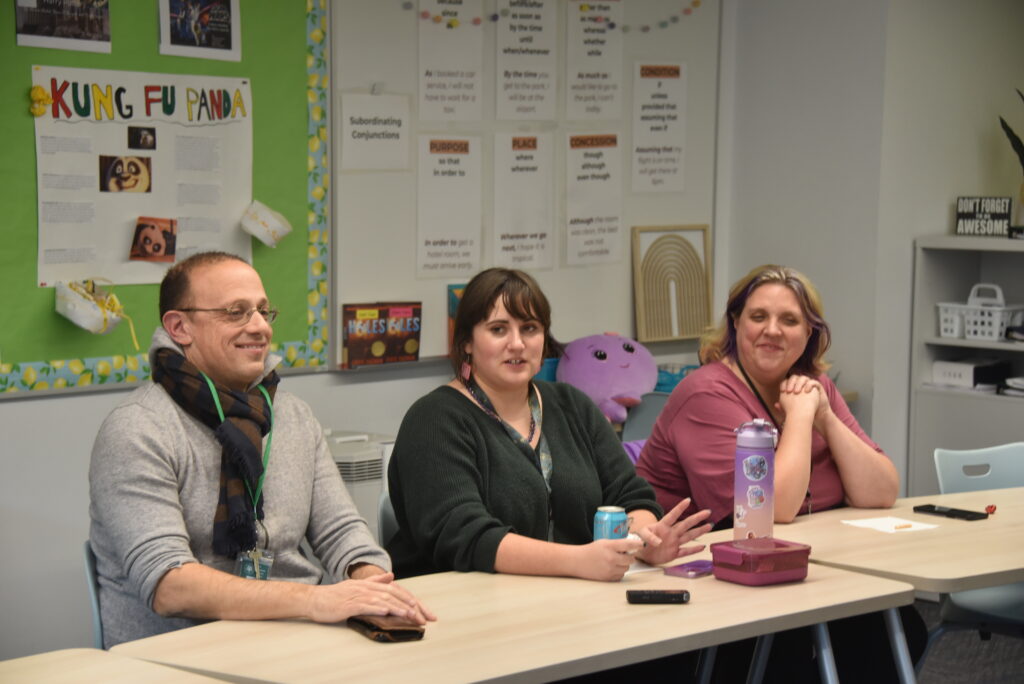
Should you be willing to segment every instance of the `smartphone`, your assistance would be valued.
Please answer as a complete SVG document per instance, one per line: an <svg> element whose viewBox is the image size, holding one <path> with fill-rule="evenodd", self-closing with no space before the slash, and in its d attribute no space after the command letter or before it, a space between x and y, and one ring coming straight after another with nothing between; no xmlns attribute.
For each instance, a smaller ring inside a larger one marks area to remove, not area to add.
<svg viewBox="0 0 1024 684"><path fill-rule="evenodd" d="M913 506L913 512L920 513L938 515L951 518L973 521L978 520L987 519L988 514L984 512L972 511L928 504Z"/></svg>
<svg viewBox="0 0 1024 684"><path fill-rule="evenodd" d="M424 627L395 616L379 616L364 615L348 617L347 624L350 628L372 640L380 642L397 642L418 640L422 639L425 631Z"/></svg>
<svg viewBox="0 0 1024 684"><path fill-rule="evenodd" d="M686 590L626 590L627 601L632 604L684 604L688 602L690 598L690 593Z"/></svg>

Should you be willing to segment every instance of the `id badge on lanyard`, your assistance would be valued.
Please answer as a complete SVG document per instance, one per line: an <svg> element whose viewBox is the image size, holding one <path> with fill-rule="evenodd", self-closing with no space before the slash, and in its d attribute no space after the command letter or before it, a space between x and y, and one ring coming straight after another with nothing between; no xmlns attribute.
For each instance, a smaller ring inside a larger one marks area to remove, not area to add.
<svg viewBox="0 0 1024 684"><path fill-rule="evenodd" d="M252 549L252 550L240 552L236 558L235 574L244 578L263 580L269 580L274 558L273 552L265 549Z"/></svg>

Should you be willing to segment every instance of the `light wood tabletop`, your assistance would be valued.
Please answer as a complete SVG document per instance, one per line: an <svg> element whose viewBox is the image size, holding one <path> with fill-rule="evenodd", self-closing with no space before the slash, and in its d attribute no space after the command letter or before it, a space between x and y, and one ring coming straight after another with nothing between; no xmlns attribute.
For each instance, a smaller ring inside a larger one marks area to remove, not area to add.
<svg viewBox="0 0 1024 684"><path fill-rule="evenodd" d="M82 648L53 651L4 661L0 661L0 682L37 682L79 684L83 682L98 682L134 684L138 682L157 683L211 683L210 678L177 669L127 657L96 649Z"/></svg>
<svg viewBox="0 0 1024 684"><path fill-rule="evenodd" d="M810 544L812 562L908 582L918 590L942 593L992 586L1024 580L1024 488L1015 488L917 497L898 500L892 509L866 509L844 508L799 517L792 524L775 526L774 534L777 538ZM841 520L857 520L890 516L938 526L930 529L889 533L843 524ZM985 520L968 521L912 512L913 506L927 503L982 512L988 504L996 505L996 513Z"/></svg>
<svg viewBox="0 0 1024 684"><path fill-rule="evenodd" d="M660 570L629 575L618 583L605 583L575 579L468 573L444 573L414 578L401 582L436 612L440 621L428 625L423 641L402 643L375 643L341 625L321 625L300 621L216 622L115 646L114 652L223 677L302 682L334 681L389 682L408 677L417 681L538 681L567 677L791 628L907 604L914 599L911 585L812 564L806 581L763 587L746 587L709 578L689 579L667 576ZM630 605L625 601L626 588L689 589L692 599L687 605Z"/></svg>

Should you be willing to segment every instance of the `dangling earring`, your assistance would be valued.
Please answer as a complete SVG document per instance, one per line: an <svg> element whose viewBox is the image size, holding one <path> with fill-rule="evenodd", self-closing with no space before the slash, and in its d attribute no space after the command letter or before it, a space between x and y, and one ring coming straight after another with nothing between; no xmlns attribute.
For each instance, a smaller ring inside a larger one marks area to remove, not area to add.
<svg viewBox="0 0 1024 684"><path fill-rule="evenodd" d="M471 355L467 355L466 360L462 363L461 368L461 376L464 381L468 381L470 377L471 373L471 364L470 366Z"/></svg>

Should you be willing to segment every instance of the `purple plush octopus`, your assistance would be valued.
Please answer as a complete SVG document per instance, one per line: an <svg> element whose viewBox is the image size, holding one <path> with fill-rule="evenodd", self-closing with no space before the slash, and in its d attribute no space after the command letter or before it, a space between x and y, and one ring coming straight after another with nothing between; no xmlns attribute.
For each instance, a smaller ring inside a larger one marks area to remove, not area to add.
<svg viewBox="0 0 1024 684"><path fill-rule="evenodd" d="M628 408L639 403L643 394L653 390L657 382L657 368L653 357L649 351L636 341L611 333L607 333L579 338L567 344L556 371L556 380L571 384L587 394L610 421L620 423L625 421Z"/></svg>

